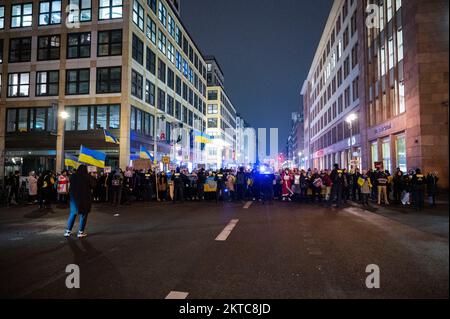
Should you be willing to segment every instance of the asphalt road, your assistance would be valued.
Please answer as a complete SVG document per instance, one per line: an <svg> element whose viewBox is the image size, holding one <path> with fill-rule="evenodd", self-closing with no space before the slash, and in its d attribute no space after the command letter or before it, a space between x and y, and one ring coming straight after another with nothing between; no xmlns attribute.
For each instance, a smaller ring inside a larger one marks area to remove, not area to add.
<svg viewBox="0 0 450 319"><path fill-rule="evenodd" d="M66 239L62 236L68 212L56 208L54 213L43 214L27 207L0 210L0 298L146 298L163 299L172 292L186 292L188 299L255 299L346 298L448 298L449 252L448 237L424 230L391 218L387 214L379 215L353 206L338 210L319 206L288 203L276 203L272 205L237 203L217 204L208 203L162 204L137 203L120 209L118 218L113 215L118 212L107 206L97 206L89 217L87 231L89 235L86 239ZM66 267L70 263L80 267L80 289L66 288ZM366 288L366 266L376 264L380 270L380 289Z"/></svg>

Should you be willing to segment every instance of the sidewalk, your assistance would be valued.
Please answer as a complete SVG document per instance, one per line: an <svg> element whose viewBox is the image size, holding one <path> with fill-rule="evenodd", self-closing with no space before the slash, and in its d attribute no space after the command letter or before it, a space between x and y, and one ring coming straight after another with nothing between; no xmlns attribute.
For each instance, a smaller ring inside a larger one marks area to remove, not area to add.
<svg viewBox="0 0 450 319"><path fill-rule="evenodd" d="M434 209L430 207L427 200L425 202L425 208L421 211L417 211L411 207L402 207L401 205L379 206L373 202L370 203L370 207L365 210L384 216L385 217L403 224L420 230L429 233L449 239L449 207L448 194L438 199L437 201L437 205ZM352 206L364 209L362 205L354 202L350 202Z"/></svg>

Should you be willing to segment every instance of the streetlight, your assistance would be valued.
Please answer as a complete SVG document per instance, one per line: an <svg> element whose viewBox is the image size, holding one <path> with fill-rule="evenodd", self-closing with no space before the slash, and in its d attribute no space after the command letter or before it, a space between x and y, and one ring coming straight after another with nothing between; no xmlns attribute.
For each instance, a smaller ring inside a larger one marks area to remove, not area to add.
<svg viewBox="0 0 450 319"><path fill-rule="evenodd" d="M351 158L351 162L353 161L353 122L357 120L358 116L354 113L352 113L348 115L345 121L349 124L350 132L350 148ZM349 164L351 165L351 163Z"/></svg>
<svg viewBox="0 0 450 319"><path fill-rule="evenodd" d="M63 110L57 113L58 118L62 120L62 125L58 126L58 120L55 121L56 125L56 137L57 135L56 142L56 171L60 173L63 169L65 165L64 141L65 137L65 128L66 120L70 118L70 114L67 111ZM60 150L58 153L58 149Z"/></svg>
<svg viewBox="0 0 450 319"><path fill-rule="evenodd" d="M158 112L156 106L154 108L154 122L155 120L154 127L154 152L153 157L154 155L154 162L151 164L155 164L155 168L156 167L157 161L157 126L159 123L160 118L164 124L165 118L164 113L162 112ZM156 198L158 202L159 200L158 187L158 180L157 169L155 169L154 174L155 172L156 190Z"/></svg>

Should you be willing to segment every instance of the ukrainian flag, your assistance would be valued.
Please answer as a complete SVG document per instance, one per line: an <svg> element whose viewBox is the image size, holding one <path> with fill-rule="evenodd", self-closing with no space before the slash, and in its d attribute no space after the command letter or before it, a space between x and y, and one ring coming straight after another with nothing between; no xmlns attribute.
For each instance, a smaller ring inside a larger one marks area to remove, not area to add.
<svg viewBox="0 0 450 319"><path fill-rule="evenodd" d="M65 166L68 167L72 167L76 169L79 167L80 163L78 162L78 158L77 158L74 156L67 154L65 154Z"/></svg>
<svg viewBox="0 0 450 319"><path fill-rule="evenodd" d="M116 144L120 144L118 139L116 137L106 130L104 130L105 140L106 142Z"/></svg>
<svg viewBox="0 0 450 319"><path fill-rule="evenodd" d="M91 150L81 145L79 157L78 161L81 163L84 163L101 168L105 167L106 154L98 151Z"/></svg>
<svg viewBox="0 0 450 319"><path fill-rule="evenodd" d="M154 159L154 158L148 150L143 146L141 146L140 149L140 158L143 159L150 159L153 163Z"/></svg>
<svg viewBox="0 0 450 319"><path fill-rule="evenodd" d="M206 134L202 132L198 131L194 131L194 138L195 142L199 143L208 144L212 143L213 137Z"/></svg>

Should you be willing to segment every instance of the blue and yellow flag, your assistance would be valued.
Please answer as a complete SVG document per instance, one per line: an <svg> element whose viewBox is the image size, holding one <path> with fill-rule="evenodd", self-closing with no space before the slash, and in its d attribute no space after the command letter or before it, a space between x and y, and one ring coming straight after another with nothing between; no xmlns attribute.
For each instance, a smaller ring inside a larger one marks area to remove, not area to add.
<svg viewBox="0 0 450 319"><path fill-rule="evenodd" d="M81 163L85 163L100 168L104 168L105 166L106 154L101 152L91 150L83 146L81 146L78 161Z"/></svg>
<svg viewBox="0 0 450 319"><path fill-rule="evenodd" d="M140 149L140 158L143 159L150 159L153 163L154 159L154 158L148 150L143 146L141 146Z"/></svg>
<svg viewBox="0 0 450 319"><path fill-rule="evenodd" d="M65 166L68 167L72 167L76 169L79 167L80 163L78 162L78 158L77 158L74 156L67 154L65 154Z"/></svg>
<svg viewBox="0 0 450 319"><path fill-rule="evenodd" d="M199 143L208 144L212 143L213 141L213 137L206 134L206 133L195 130L193 133L194 133L194 138L195 142Z"/></svg>
<svg viewBox="0 0 450 319"><path fill-rule="evenodd" d="M106 130L104 130L105 140L106 142L116 144L120 144L118 139L116 137Z"/></svg>

